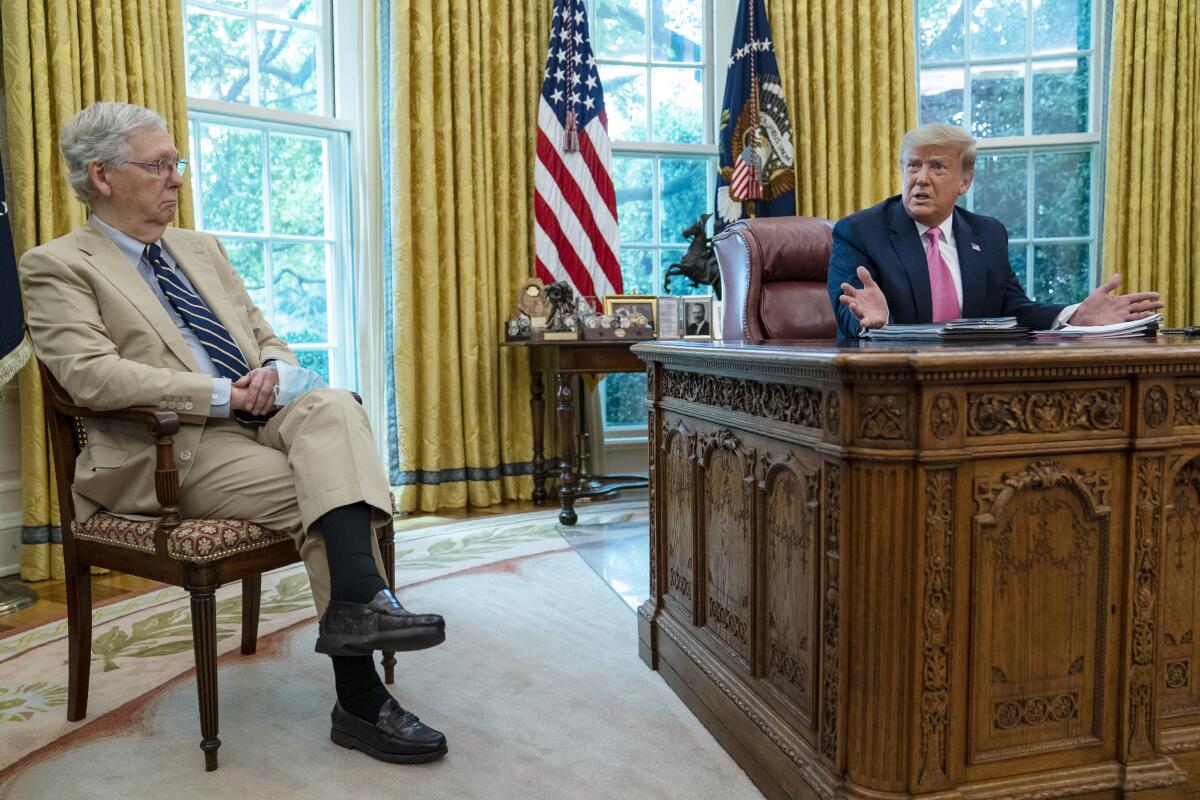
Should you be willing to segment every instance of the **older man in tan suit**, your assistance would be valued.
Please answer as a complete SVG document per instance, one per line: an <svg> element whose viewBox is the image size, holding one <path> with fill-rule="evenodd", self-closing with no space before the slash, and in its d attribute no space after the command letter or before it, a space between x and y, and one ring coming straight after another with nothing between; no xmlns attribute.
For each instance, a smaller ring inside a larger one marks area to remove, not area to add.
<svg viewBox="0 0 1200 800"><path fill-rule="evenodd" d="M185 516L239 518L293 533L308 572L321 622L317 650L333 657L337 694L331 739L392 762L428 761L446 753L445 738L399 707L379 679L369 655L372 650L409 650L436 645L445 637L442 617L408 613L387 589L373 529L391 514L388 484L378 459L365 413L348 391L315 389L279 405L280 374L297 375L296 357L252 302L218 239L209 234L167 227L174 216L186 166L158 114L138 106L101 102L79 113L61 132L60 141L73 191L91 210L90 220L78 230L27 252L19 265L29 328L38 355L78 404L97 409L150 405L178 411L183 424L175 440ZM154 446L127 423L103 421L89 426L89 443L78 459L74 489L80 519L102 507L116 513L155 514Z"/></svg>

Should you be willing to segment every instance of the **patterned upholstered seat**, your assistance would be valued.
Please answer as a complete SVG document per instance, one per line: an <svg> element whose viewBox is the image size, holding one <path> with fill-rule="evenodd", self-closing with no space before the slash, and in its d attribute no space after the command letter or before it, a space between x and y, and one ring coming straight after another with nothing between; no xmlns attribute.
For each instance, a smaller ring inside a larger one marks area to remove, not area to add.
<svg viewBox="0 0 1200 800"><path fill-rule="evenodd" d="M167 554L173 559L201 564L268 546L291 537L285 532L275 531L244 520L215 519L184 519L167 537ZM73 527L76 538L99 542L149 553L154 553L154 531L157 520L133 520L100 511L83 523L75 522Z"/></svg>

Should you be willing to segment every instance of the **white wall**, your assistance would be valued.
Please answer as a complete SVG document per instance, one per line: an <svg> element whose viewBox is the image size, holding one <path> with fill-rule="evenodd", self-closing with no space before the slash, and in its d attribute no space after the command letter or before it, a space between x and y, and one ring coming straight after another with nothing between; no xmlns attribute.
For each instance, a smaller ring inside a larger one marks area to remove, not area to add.
<svg viewBox="0 0 1200 800"><path fill-rule="evenodd" d="M19 571L19 547L22 516L21 511L19 412L19 393L16 379L0 388L0 576L14 574Z"/></svg>

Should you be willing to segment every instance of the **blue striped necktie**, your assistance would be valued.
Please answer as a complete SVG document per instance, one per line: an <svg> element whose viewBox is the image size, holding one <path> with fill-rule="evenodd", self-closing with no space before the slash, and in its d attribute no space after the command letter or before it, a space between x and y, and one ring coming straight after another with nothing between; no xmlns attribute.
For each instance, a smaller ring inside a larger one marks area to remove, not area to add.
<svg viewBox="0 0 1200 800"><path fill-rule="evenodd" d="M156 244L149 244L146 249L146 255L163 292L182 320L187 324L201 344L222 377L235 381L250 372L250 368L238 345L200 296L188 288L162 257L160 247ZM265 423L267 417L234 410L234 417L242 424L249 427L257 427Z"/></svg>

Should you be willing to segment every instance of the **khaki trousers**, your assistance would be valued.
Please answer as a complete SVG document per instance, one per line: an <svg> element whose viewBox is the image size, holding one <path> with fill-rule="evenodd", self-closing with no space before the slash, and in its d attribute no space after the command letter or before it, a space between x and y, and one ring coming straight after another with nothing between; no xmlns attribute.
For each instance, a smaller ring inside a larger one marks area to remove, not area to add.
<svg viewBox="0 0 1200 800"><path fill-rule="evenodd" d="M191 468L182 488L181 513L185 516L240 519L292 534L308 574L318 615L323 614L329 600L329 572L322 532L314 524L326 511L363 501L372 507L372 527L382 525L391 518L390 489L377 455L366 413L349 392L336 389L319 389L308 392L288 405L257 430L246 428L231 419L210 419L206 425ZM372 549L381 575L387 579L375 535L371 535Z"/></svg>

